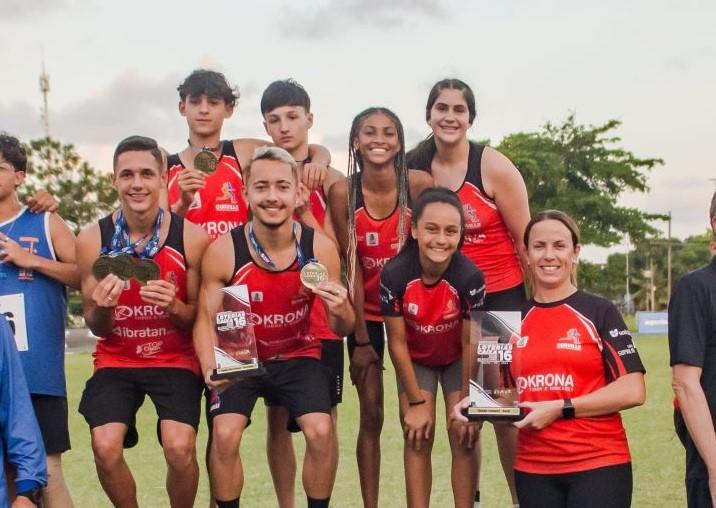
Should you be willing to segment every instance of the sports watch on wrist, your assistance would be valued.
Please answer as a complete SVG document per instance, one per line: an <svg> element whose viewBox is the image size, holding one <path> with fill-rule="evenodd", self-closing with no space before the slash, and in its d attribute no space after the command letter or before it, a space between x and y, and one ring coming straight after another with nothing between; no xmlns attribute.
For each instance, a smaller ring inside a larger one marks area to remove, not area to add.
<svg viewBox="0 0 716 508"><path fill-rule="evenodd" d="M573 404L570 398L566 398L563 400L562 417L564 419L571 419L575 418L575 409Z"/></svg>

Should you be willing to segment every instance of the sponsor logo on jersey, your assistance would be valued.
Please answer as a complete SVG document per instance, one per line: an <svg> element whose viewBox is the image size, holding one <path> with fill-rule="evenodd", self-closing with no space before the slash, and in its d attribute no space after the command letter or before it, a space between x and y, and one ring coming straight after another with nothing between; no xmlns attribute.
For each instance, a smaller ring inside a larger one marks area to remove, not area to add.
<svg viewBox="0 0 716 508"><path fill-rule="evenodd" d="M457 306L453 298L449 297L446 302L443 311L443 319L451 319L460 313L460 309Z"/></svg>
<svg viewBox="0 0 716 508"><path fill-rule="evenodd" d="M155 341L137 345L135 352L138 355L144 357L149 357L154 355L160 352L162 348L163 341Z"/></svg>
<svg viewBox="0 0 716 508"><path fill-rule="evenodd" d="M633 343L629 343L625 348L618 351L618 354L620 357L623 356L635 354L637 353L636 349Z"/></svg>
<svg viewBox="0 0 716 508"><path fill-rule="evenodd" d="M379 236L377 232L367 232L365 236L366 240L366 245L369 246L378 246L379 244Z"/></svg>
<svg viewBox="0 0 716 508"><path fill-rule="evenodd" d="M566 336L558 339L556 346L557 349L563 349L575 351L581 351L582 347L580 340L580 335L579 331L575 328L570 328L567 332Z"/></svg>
<svg viewBox="0 0 716 508"><path fill-rule="evenodd" d="M547 373L545 374L535 374L527 376L520 376L516 378L517 387L520 392L527 390L534 391L574 391L574 380L572 374L556 373Z"/></svg>
<svg viewBox="0 0 716 508"><path fill-rule="evenodd" d="M529 338L529 336L522 336L517 339L516 344L515 344L517 348L523 348L527 346Z"/></svg>
<svg viewBox="0 0 716 508"><path fill-rule="evenodd" d="M222 195L217 197L215 203L215 209L218 211L226 211L235 212L239 211L239 206L235 194L235 190L231 182L224 182L221 187Z"/></svg>
<svg viewBox="0 0 716 508"><path fill-rule="evenodd" d="M478 229L482 226L477 213L476 209L472 205L468 204L464 204L463 207L466 224L466 229Z"/></svg>
<svg viewBox="0 0 716 508"><path fill-rule="evenodd" d="M168 336L167 329L163 327L156 328L156 327L137 329L126 326L118 326L113 328L112 333L126 339L133 339L156 338Z"/></svg>
<svg viewBox="0 0 716 508"><path fill-rule="evenodd" d="M261 291L253 291L250 293L250 297L251 301L256 302L262 302L263 300L263 292Z"/></svg>
<svg viewBox="0 0 716 508"><path fill-rule="evenodd" d="M141 321L153 319L164 318L168 315L166 311L157 305L135 305L131 306L127 305L119 305L115 308L114 315L115 321L123 321L129 319L133 319Z"/></svg>
<svg viewBox="0 0 716 508"><path fill-rule="evenodd" d="M263 314L251 313L250 316L251 324L258 325L268 328L278 328L293 325L301 321L307 317L310 309L310 305L304 305L303 307L295 311L285 313Z"/></svg>
<svg viewBox="0 0 716 508"><path fill-rule="evenodd" d="M202 203L201 199L200 194L199 192L195 192L193 200L188 209L189 210L197 210L202 208Z"/></svg>
<svg viewBox="0 0 716 508"><path fill-rule="evenodd" d="M408 306L408 311L410 314L417 315L419 310L419 306L415 303L409 303Z"/></svg>
<svg viewBox="0 0 716 508"><path fill-rule="evenodd" d="M361 258L361 263L364 269L368 270L372 270L377 269L382 270L387 262L392 258L389 257L377 258L366 256Z"/></svg>
<svg viewBox="0 0 716 508"><path fill-rule="evenodd" d="M455 320L444 323L437 324L423 325L416 322L412 320L406 320L406 323L419 333L424 335L437 334L441 334L453 330L460 322L459 320Z"/></svg>
<svg viewBox="0 0 716 508"><path fill-rule="evenodd" d="M620 330L615 328L615 329L610 330L609 333L612 338L617 338L618 336L631 335L631 332L627 329Z"/></svg>
<svg viewBox="0 0 716 508"><path fill-rule="evenodd" d="M219 220L221 221L208 221L203 224L203 226L209 235L214 238L227 233L232 229L238 226L240 224L236 221Z"/></svg>

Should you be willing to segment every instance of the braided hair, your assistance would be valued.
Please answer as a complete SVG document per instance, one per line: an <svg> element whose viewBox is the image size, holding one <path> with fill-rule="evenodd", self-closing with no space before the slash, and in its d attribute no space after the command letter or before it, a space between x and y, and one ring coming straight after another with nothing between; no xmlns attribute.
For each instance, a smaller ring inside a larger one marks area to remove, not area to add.
<svg viewBox="0 0 716 508"><path fill-rule="evenodd" d="M400 149L393 162L396 175L399 213L398 234L398 248L400 249L406 240L406 231L409 189L408 182L408 171L406 165L404 132L402 124L396 114L384 107L371 107L359 113L353 120L349 137L347 181L348 207L348 250L347 254L348 276L348 283L350 295L354 295L355 269L357 250L357 242L355 222L355 211L357 199L357 186L361 185L361 178L360 174L363 168L363 160L355 142L364 120L374 114L382 114L389 118L394 124L397 132Z"/></svg>

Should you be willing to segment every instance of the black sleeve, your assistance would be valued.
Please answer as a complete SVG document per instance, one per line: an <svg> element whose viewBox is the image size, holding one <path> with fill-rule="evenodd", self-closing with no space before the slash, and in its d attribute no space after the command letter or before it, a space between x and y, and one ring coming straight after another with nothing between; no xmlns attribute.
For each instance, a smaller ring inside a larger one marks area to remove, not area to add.
<svg viewBox="0 0 716 508"><path fill-rule="evenodd" d="M598 331L603 343L602 354L606 369L607 379L611 382L626 374L636 372L646 372L634 344L632 336L621 315L614 305L609 302L605 302L605 307Z"/></svg>
<svg viewBox="0 0 716 508"><path fill-rule="evenodd" d="M394 276L397 270L391 270L388 265L381 271L380 288L380 302L382 315L390 317L402 316L402 300L405 288L405 285L396 281Z"/></svg>
<svg viewBox="0 0 716 508"><path fill-rule="evenodd" d="M473 269L471 274L465 279L460 292L463 314L465 318L469 318L471 312L482 308L484 303L485 293L485 282L481 270Z"/></svg>
<svg viewBox="0 0 716 508"><path fill-rule="evenodd" d="M696 273L692 273L682 278L677 285L669 303L668 318L668 335L670 355L670 365L681 364L703 367L709 333L709 326L708 322L709 308L708 296L703 290L695 277Z"/></svg>

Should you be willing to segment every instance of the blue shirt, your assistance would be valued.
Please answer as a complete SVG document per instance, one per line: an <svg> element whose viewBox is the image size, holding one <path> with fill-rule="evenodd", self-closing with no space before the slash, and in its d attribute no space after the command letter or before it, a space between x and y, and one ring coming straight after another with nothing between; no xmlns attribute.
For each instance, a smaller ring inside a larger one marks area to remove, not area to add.
<svg viewBox="0 0 716 508"><path fill-rule="evenodd" d="M61 282L36 271L21 269L11 263L1 263L0 268L0 314L4 314L13 329L30 393L57 396L66 396L64 365L65 342L64 337L67 304L65 286ZM49 228L49 213L34 214L24 207L15 218L0 224L0 231L19 243L22 247L44 258L55 259Z"/></svg>
<svg viewBox="0 0 716 508"><path fill-rule="evenodd" d="M22 366L15 345L11 330L6 320L0 317L0 438L2 442L0 448L0 508L5 508L9 506L4 465L6 461L15 467L15 484L17 492L25 492L47 484L46 456L42 438L30 398Z"/></svg>

